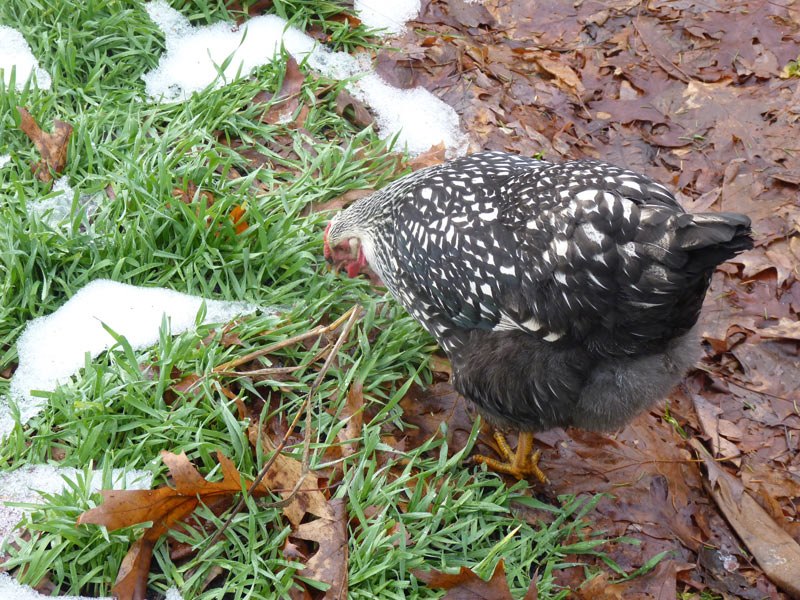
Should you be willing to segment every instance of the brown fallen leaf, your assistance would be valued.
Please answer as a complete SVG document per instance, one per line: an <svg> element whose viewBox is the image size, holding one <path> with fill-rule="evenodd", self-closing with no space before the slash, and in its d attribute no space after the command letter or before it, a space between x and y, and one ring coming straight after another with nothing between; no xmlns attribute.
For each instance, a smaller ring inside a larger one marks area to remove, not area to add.
<svg viewBox="0 0 800 600"><path fill-rule="evenodd" d="M424 389L417 386L412 386L400 403L406 422L417 427L417 430L410 430L403 432L409 448L416 448L435 435L439 435L442 422L447 423L447 434L448 450L451 455L457 453L465 447L471 433L474 421L474 417L466 400L447 383L437 383Z"/></svg>
<svg viewBox="0 0 800 600"><path fill-rule="evenodd" d="M572 93L579 96L585 91L579 76L575 72L564 60L560 55L553 53L549 54L541 53L536 53L531 59L544 71L556 79L555 81Z"/></svg>
<svg viewBox="0 0 800 600"><path fill-rule="evenodd" d="M715 457L730 460L738 467L741 465L741 460L737 458L741 454L737 446L725 437L720 422L720 416L723 412L721 408L712 404L706 400L699 394L693 394L692 398L697 415L704 434L711 442Z"/></svg>
<svg viewBox="0 0 800 600"><path fill-rule="evenodd" d="M146 530L141 538L135 542L123 560L112 592L118 600L145 600L153 549L158 539L195 510L199 503L210 504L221 496L236 494L249 487L253 483L243 478L231 461L220 452L217 454L224 480L217 482L210 482L203 478L188 459L185 453L178 455L162 450L161 457L167 466L175 487L164 486L153 490L105 490L101 492L104 500L102 504L81 514L77 521L77 525L94 524L103 525L111 531L151 520L154 524ZM270 493L263 483L253 490L253 495L260 496Z"/></svg>
<svg viewBox="0 0 800 600"><path fill-rule="evenodd" d="M787 339L800 340L800 321L788 318L781 318L778 323L765 327L757 329L757 333L764 338L770 338Z"/></svg>
<svg viewBox="0 0 800 600"><path fill-rule="evenodd" d="M411 159L408 164L414 171L431 166L439 165L445 161L445 153L446 149L443 142L432 147L428 150Z"/></svg>
<svg viewBox="0 0 800 600"><path fill-rule="evenodd" d="M447 593L442 598L449 600L513 600L504 569L504 562L502 558L497 564L489 581L485 581L476 575L472 570L462 566L458 574L449 574L434 570L429 571L413 570L413 575L425 583L428 587L446 589ZM534 578L528 591L522 600L535 600L538 596Z"/></svg>
<svg viewBox="0 0 800 600"><path fill-rule="evenodd" d="M324 596L324 600L346 600L348 588L348 558L346 501L342 499L334 499L327 503L323 514L318 519L299 525L291 535L292 537L317 543L318 549L298 574L330 585Z"/></svg>
<svg viewBox="0 0 800 600"><path fill-rule="evenodd" d="M790 537L745 490L741 482L718 465L699 440L691 439L690 443L704 463L707 471L709 492L727 519L770 580L793 598L800 598L800 544Z"/></svg>
<svg viewBox="0 0 800 600"><path fill-rule="evenodd" d="M66 165L68 144L73 128L70 124L59 120L54 120L53 133L47 133L42 130L25 107L17 107L21 120L20 128L31 140L42 158L32 169L37 178L45 182L53 181L53 175L62 173Z"/></svg>
<svg viewBox="0 0 800 600"><path fill-rule="evenodd" d="M345 457L350 456L357 451L358 444L357 440L360 436L363 423L363 404L364 406L363 387L360 381L352 384L347 394L347 401L340 414L339 419L347 421L346 425L338 432L337 437L342 444L341 448L342 456Z"/></svg>
<svg viewBox="0 0 800 600"><path fill-rule="evenodd" d="M320 517L329 514L328 503L323 493L319 491L318 478L312 473L308 473L299 491L283 509L284 516L288 519L294 528L298 527L307 513ZM273 466L262 481L262 485L270 489L277 490L284 499L288 498L302 475L302 462L279 453ZM274 452L276 448L268 434L255 423L248 426L248 437L252 445L256 448L260 444L264 451L268 453Z"/></svg>
<svg viewBox="0 0 800 600"><path fill-rule="evenodd" d="M308 110L306 106L295 118L294 115L300 104L300 95L305 78L305 74L300 69L294 57L289 56L286 62L286 66L283 76L281 87L275 95L265 99L270 102L269 107L260 120L268 124L286 123L290 120L298 127L303 127Z"/></svg>
<svg viewBox="0 0 800 600"><path fill-rule="evenodd" d="M576 592L576 596L581 600L624 600L624 588L622 585L610 583L608 573L601 573L593 578L580 587Z"/></svg>
<svg viewBox="0 0 800 600"><path fill-rule="evenodd" d="M320 212L335 211L341 210L357 200L370 195L376 190L370 189L354 189L348 191L341 195L329 201L319 204L315 204L311 203L305 207L302 214L305 216L309 214Z"/></svg>
<svg viewBox="0 0 800 600"><path fill-rule="evenodd" d="M273 0L255 0L251 2L244 2L241 0L234 0L225 3L230 12L241 12L251 17L265 13L273 6ZM243 23L245 19L241 18L237 18L237 23Z"/></svg>
<svg viewBox="0 0 800 600"><path fill-rule="evenodd" d="M367 108L365 104L360 101L344 90L340 90L336 97L335 107L336 113L345 118L355 125L360 127L365 128L371 125L376 121Z"/></svg>

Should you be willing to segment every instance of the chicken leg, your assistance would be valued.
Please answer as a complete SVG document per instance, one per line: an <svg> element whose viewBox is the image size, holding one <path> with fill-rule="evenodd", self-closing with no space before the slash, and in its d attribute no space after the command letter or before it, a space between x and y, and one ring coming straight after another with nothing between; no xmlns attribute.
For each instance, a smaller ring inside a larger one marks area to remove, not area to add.
<svg viewBox="0 0 800 600"><path fill-rule="evenodd" d="M476 455L472 457L473 462L480 464L486 464L488 468L496 472L508 474L520 479L525 479L533 475L540 483L549 483L548 479L538 465L541 453L539 449L532 453L534 435L530 432L519 432L516 454L513 452L503 434L498 431L494 431L494 438L505 461L495 459L481 455Z"/></svg>

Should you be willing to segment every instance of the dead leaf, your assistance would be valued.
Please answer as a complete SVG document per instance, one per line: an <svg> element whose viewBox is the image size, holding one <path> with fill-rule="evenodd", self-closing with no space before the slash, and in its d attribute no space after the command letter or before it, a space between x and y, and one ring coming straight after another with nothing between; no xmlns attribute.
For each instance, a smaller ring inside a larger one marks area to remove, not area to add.
<svg viewBox="0 0 800 600"><path fill-rule="evenodd" d="M299 525L291 535L293 537L318 543L318 550L308 560L304 569L298 574L330 585L324 596L324 600L346 600L348 588L348 557L346 501L342 499L334 499L327 503L323 514L318 519Z"/></svg>
<svg viewBox="0 0 800 600"><path fill-rule="evenodd" d="M244 233L249 227L248 223L243 219L247 211L240 205L236 205L230 210L229 217L233 224L236 234Z"/></svg>
<svg viewBox="0 0 800 600"><path fill-rule="evenodd" d="M20 128L31 140L42 158L40 162L33 166L33 171L37 178L45 182L52 182L54 174L58 175L62 173L66 165L68 144L73 128L70 124L59 120L54 120L53 133L47 133L42 130L27 110L22 107L17 107L21 120Z"/></svg>
<svg viewBox="0 0 800 600"><path fill-rule="evenodd" d="M185 453L177 455L162 450L161 457L167 466L175 487L166 486L152 490L102 490L103 503L99 506L82 513L77 520L77 525L94 524L103 525L110 531L148 521L154 522L133 545L124 558L112 592L120 600L144 600L154 544L178 523L193 512L201 500L207 505L219 496L235 494L249 487L252 483L241 476L231 461L220 452L217 454L224 480L217 482L210 482L203 478L189 461ZM270 493L263 483L253 490L254 497Z"/></svg>
<svg viewBox="0 0 800 600"><path fill-rule="evenodd" d="M228 9L233 12L244 12L250 17L266 13L273 5L273 0L256 0L249 2L243 2L243 0L229 0L225 3ZM237 22L241 24L243 21L237 18ZM246 12L244 7L244 6L246 6Z"/></svg>
<svg viewBox="0 0 800 600"><path fill-rule="evenodd" d="M337 95L335 105L336 113L343 117L347 118L350 122L357 126L364 128L368 127L376 121L365 104L355 98L345 90L340 90Z"/></svg>
<svg viewBox="0 0 800 600"><path fill-rule="evenodd" d="M342 456L346 457L351 455L357 451L358 444L357 440L361 435L361 431L363 423L363 406L364 402L362 382L357 382L352 384L347 394L347 401L338 418L347 422L345 426L338 432L337 437L342 444L341 448Z"/></svg>
<svg viewBox="0 0 800 600"><path fill-rule="evenodd" d="M711 442L715 457L730 460L738 467L742 462L736 458L741 454L736 445L724 436L722 423L730 423L719 418L723 411L718 406L714 406L699 394L693 394L692 397L697 414L704 433L708 437Z"/></svg>
<svg viewBox="0 0 800 600"><path fill-rule="evenodd" d="M298 527L305 516L307 512L319 517L329 514L328 502L319 490L318 478L311 472L306 477L304 483L292 501L283 508L283 513L295 529ZM301 477L302 469L302 462L279 453L273 466L262 481L262 485L270 489L275 490L284 498L288 497ZM251 444L256 448L260 444L266 453L270 454L275 451L275 446L266 432L261 429L257 423L253 423L248 428L248 436Z"/></svg>
<svg viewBox="0 0 800 600"><path fill-rule="evenodd" d="M445 161L445 154L446 150L444 144L440 143L432 147L428 150L411 159L408 164L411 168L414 171L431 166L439 165Z"/></svg>
<svg viewBox="0 0 800 600"><path fill-rule="evenodd" d="M305 78L305 74L300 70L295 58L290 55L287 59L281 87L275 95L270 98L259 98L259 100L269 100L270 106L261 118L262 122L271 124L282 123L291 123L297 127L303 127L308 110L302 110L295 118L295 114L300 104L300 95Z"/></svg>
<svg viewBox="0 0 800 600"><path fill-rule="evenodd" d="M537 53L530 56L530 59L540 66L543 71L554 77L556 81L567 88L570 92L579 96L585 91L582 83L579 77L575 72L565 61L563 55L553 54Z"/></svg>
<svg viewBox="0 0 800 600"><path fill-rule="evenodd" d="M607 573L601 573L588 581L577 590L577 597L582 600L624 600L624 587L619 584L613 584L608 581L609 577Z"/></svg>
<svg viewBox="0 0 800 600"><path fill-rule="evenodd" d="M400 403L404 416L404 420L417 428L404 431L403 436L407 442L407 448L415 448L434 436L440 435L442 422L447 425L447 434L448 450L451 456L464 448L472 430L475 415L471 410L466 400L447 383L437 383L425 389L413 385ZM396 438L401 434L396 433Z"/></svg>
<svg viewBox="0 0 800 600"><path fill-rule="evenodd" d="M710 493L730 523L766 574L776 585L795 598L800 598L800 571L797 567L800 563L800 544L793 540L745 490L741 482L730 475L715 462L700 442L693 439L690 443L704 463L708 474L708 485Z"/></svg>
<svg viewBox="0 0 800 600"><path fill-rule="evenodd" d="M800 322L796 318L792 319L788 318L780 318L778 323L757 329L757 332L761 337L768 338L789 339L800 340Z"/></svg>
<svg viewBox="0 0 800 600"><path fill-rule="evenodd" d="M329 201L319 204L315 204L311 203L305 207L302 214L306 215L320 212L337 211L345 208L358 199L371 195L376 190L370 189L352 189L337 197Z"/></svg>
<svg viewBox="0 0 800 600"><path fill-rule="evenodd" d="M434 570L427 571L417 570L412 571L413 575L425 583L429 588L438 588L448 590L442 599L455 600L513 600L508 584L504 568L504 562L502 558L497 564L490 580L485 581L476 575L472 570L462 566L458 574L449 574ZM533 592L529 591L525 596L525 600L534 600L536 596L536 586L532 586Z"/></svg>

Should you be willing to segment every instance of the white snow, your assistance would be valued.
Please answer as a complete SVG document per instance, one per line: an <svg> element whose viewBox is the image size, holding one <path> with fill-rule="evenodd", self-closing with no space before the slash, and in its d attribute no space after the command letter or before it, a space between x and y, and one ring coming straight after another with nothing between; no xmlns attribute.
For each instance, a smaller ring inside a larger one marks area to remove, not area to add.
<svg viewBox="0 0 800 600"><path fill-rule="evenodd" d="M29 586L20 584L5 572L0 573L0 598L7 600L113 600L109 597L97 598L92 598L73 596L44 596Z"/></svg>
<svg viewBox="0 0 800 600"><path fill-rule="evenodd" d="M264 15L250 19L244 27L238 27L233 23L221 22L207 26L193 27L186 18L162 0L156 0L145 5L151 18L166 35L166 53L162 56L156 69L144 75L147 94L152 98L164 101L186 100L195 92L201 91L216 81L216 88L235 80L238 75L246 77L257 67L271 62L280 50L281 42L292 55L307 55L314 49L315 41L295 28L287 27L286 21L274 15ZM219 80L221 66L230 57L230 61Z"/></svg>
<svg viewBox="0 0 800 600"><path fill-rule="evenodd" d="M0 155L0 168L4 167L5 165L9 163L11 159L11 155Z"/></svg>
<svg viewBox="0 0 800 600"><path fill-rule="evenodd" d="M12 67L16 68L15 74L16 88L21 90L32 75L39 89L49 89L52 83L50 75L40 67L38 62L33 55L31 48L19 31L7 26L0 25L0 68L3 72L3 77L6 84L10 83Z"/></svg>
<svg viewBox="0 0 800 600"><path fill-rule="evenodd" d="M26 204L29 215L37 215L46 223L52 227L55 227L64 222L69 220L71 212L71 208L73 200L74 192L69 183L67 176L63 176L55 181L52 188L52 192L58 194L52 197L40 200L31 201Z"/></svg>
<svg viewBox="0 0 800 600"><path fill-rule="evenodd" d="M46 596L39 593L29 586L20 584L6 573L0 571L0 599L5 600L114 600L110 597L91 598L82 596ZM177 588L173 587L166 591L165 600L184 600Z"/></svg>
<svg viewBox="0 0 800 600"><path fill-rule="evenodd" d="M103 323L119 335L124 336L134 349L143 349L157 344L163 316L169 318L172 335L176 335L194 327L196 316L204 299L162 288L139 287L101 279L87 284L54 313L30 321L17 342L19 365L11 380L10 395L18 405L23 424L44 408L45 400L32 395L32 390L51 391L61 382L65 382L84 365L86 353L94 357L116 344L113 338L103 327ZM206 323L226 322L237 316L254 312L258 307L242 302L229 302L206 300ZM13 429L14 423L6 397L0 400L0 441Z"/></svg>
<svg viewBox="0 0 800 600"><path fill-rule="evenodd" d="M387 34L392 35L404 33L406 26L406 22L417 17L421 7L420 0L393 0L389 2L385 0L355 0L354 5L355 12L363 24L371 28L385 29Z"/></svg>
<svg viewBox="0 0 800 600"><path fill-rule="evenodd" d="M457 112L424 88L401 90L386 83L374 72L366 55L352 56L342 52L332 52L279 17L272 15L256 16L241 26L223 22L195 28L179 13L163 0L155 0L146 5L147 12L165 34L167 51L161 58L156 69L143 76L148 96L157 101L182 101L213 84L219 87L234 80L237 75L247 76L257 67L275 60L282 46L299 61L306 60L310 67L325 76L338 80L356 78L348 87L349 92L370 107L376 116L379 135L384 139L398 135L398 144L413 154L419 154L440 143L444 143L449 158L465 154L467 147L467 136L461 131ZM219 78L219 68L228 57L230 62ZM400 15L393 4L391 15ZM406 0L397 3L406 4Z"/></svg>
<svg viewBox="0 0 800 600"><path fill-rule="evenodd" d="M449 158L464 155L467 149L467 136L460 130L459 116L452 108L427 90L420 87L402 90L388 84L375 73L370 73L357 81L350 90L355 97L373 108L381 137L385 138L399 133L397 143L413 155L418 155L440 143L444 143Z"/></svg>
<svg viewBox="0 0 800 600"><path fill-rule="evenodd" d="M56 494L65 489L67 485L64 478L76 482L81 471L74 468L40 464L41 465L27 465L16 470L0 473L0 549L4 542L13 532L26 509L21 507L7 506L7 503L26 503L37 504L41 502L40 492ZM152 473L145 471L132 471L126 472L122 469L113 469L111 479L112 489L150 489L152 482ZM92 492L102 489L102 471L94 470L89 485ZM7 598L0 593L0 598Z"/></svg>

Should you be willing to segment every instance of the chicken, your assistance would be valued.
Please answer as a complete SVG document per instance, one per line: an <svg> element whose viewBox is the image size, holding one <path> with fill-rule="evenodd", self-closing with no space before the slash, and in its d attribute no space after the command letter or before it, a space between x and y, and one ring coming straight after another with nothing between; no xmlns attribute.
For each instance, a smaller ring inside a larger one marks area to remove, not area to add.
<svg viewBox="0 0 800 600"><path fill-rule="evenodd" d="M520 431L516 455L500 435L496 435L505 461L476 457L498 472L547 480L538 465L539 453L531 454L534 432L569 426L598 431L615 430L665 396L696 361L700 346L695 325L715 266L752 246L749 217L733 213L686 213L666 188L642 175L606 163L584 160L556 164L500 152L483 152L415 172L358 201L333 217L324 234L325 257L348 256L348 274L353 276L368 262L400 304L433 336L452 362L454 388L474 403L481 415L496 427Z"/></svg>

